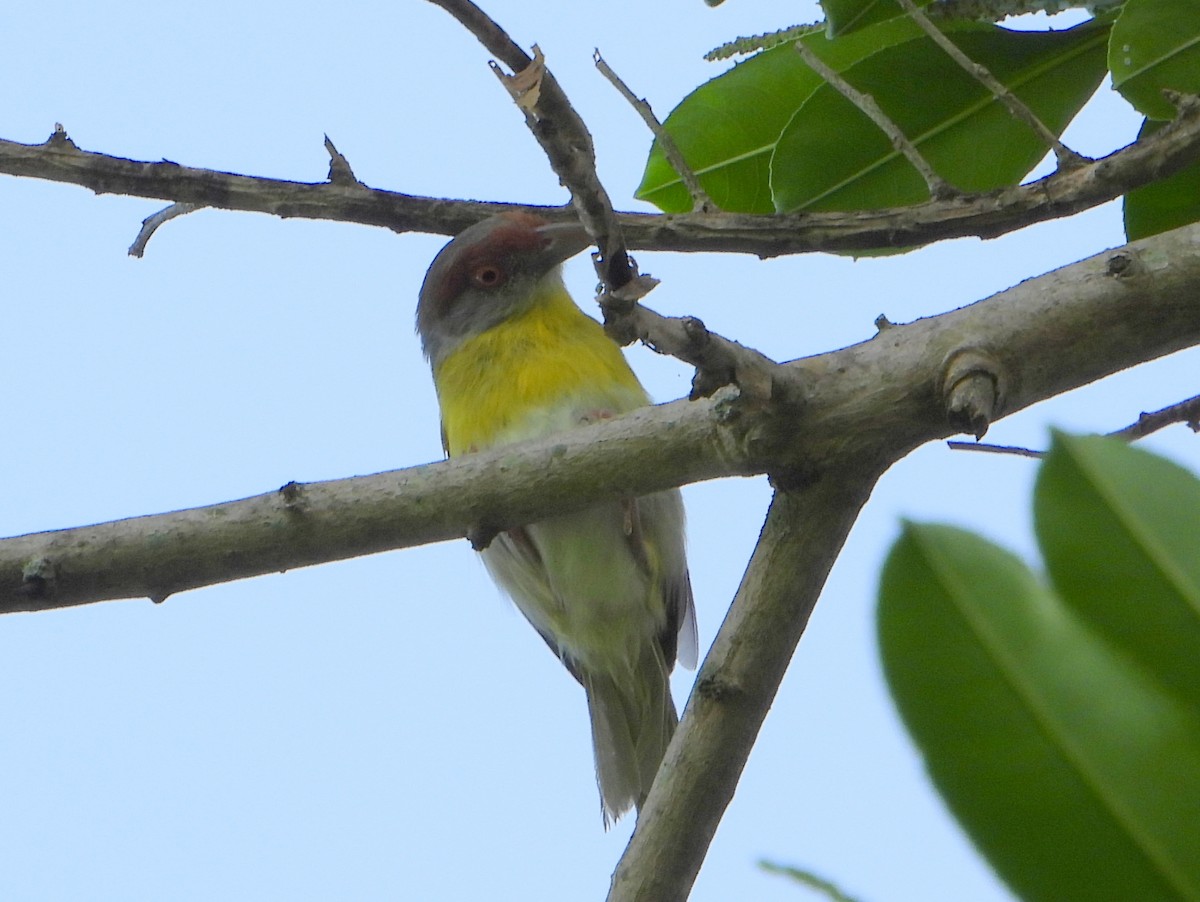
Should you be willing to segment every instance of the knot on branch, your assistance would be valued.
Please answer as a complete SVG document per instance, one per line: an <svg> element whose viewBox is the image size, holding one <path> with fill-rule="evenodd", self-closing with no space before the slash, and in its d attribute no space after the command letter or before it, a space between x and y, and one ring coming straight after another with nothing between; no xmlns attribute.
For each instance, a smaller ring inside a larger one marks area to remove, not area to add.
<svg viewBox="0 0 1200 902"><path fill-rule="evenodd" d="M715 702L727 704L745 696L746 692L744 688L718 675L704 678L697 681L695 688L695 692L702 696Z"/></svg>
<svg viewBox="0 0 1200 902"><path fill-rule="evenodd" d="M1128 250L1122 250L1111 253L1106 262L1106 274L1115 278L1126 279L1138 275L1144 271L1144 266L1138 257L1132 252Z"/></svg>
<svg viewBox="0 0 1200 902"><path fill-rule="evenodd" d="M49 557L39 556L28 561L22 569L22 585L19 593L29 598L37 600L48 598L53 594L57 576L57 571L54 563Z"/></svg>
<svg viewBox="0 0 1200 902"><path fill-rule="evenodd" d="M970 347L957 350L948 357L941 382L941 389L947 420L956 430L974 435L977 440L985 435L991 423L1001 411L1005 395L1003 373L1003 368L997 359L986 349Z"/></svg>

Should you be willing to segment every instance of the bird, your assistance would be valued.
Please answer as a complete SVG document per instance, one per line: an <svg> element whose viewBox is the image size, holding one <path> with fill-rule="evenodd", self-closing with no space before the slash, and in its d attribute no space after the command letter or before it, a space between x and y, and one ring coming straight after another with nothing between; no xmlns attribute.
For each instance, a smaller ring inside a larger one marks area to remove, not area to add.
<svg viewBox="0 0 1200 902"><path fill-rule="evenodd" d="M605 829L645 800L678 721L668 679L676 661L690 669L696 667L697 635L692 588L686 558L682 499L678 489L606 502L499 532L481 554L486 569L586 692L595 768ZM430 364L440 410L443 449L449 458L549 435L623 414L652 403L619 348L575 302L564 285L561 264L592 244L585 230L575 223L551 223L533 214L513 211L494 215L467 228L445 245L430 265L419 294L416 323L423 351Z"/></svg>

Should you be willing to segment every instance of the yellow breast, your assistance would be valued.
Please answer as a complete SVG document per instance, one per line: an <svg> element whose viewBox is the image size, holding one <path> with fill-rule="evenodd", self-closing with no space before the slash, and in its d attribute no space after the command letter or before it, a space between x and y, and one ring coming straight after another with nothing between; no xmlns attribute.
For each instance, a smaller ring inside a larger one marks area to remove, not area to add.
<svg viewBox="0 0 1200 902"><path fill-rule="evenodd" d="M451 456L569 428L572 418L586 418L590 410L622 412L647 404L649 400L618 347L604 333L602 327L579 309L556 278L539 285L540 295L527 310L466 341L440 362L434 373L447 449Z"/></svg>

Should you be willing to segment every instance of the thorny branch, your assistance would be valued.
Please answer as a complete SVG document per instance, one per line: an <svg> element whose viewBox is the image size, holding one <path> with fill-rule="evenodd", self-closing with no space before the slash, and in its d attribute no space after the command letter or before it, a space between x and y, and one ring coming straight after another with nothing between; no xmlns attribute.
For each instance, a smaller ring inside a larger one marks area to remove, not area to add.
<svg viewBox="0 0 1200 902"><path fill-rule="evenodd" d="M1062 170L1022 186L905 207L871 211L802 213L770 216L726 213L668 215L622 212L616 215L630 248L637 250L742 253L765 257L821 251L857 251L889 246L910 247L958 237L992 238L1032 224L1079 213L1177 172L1200 158L1200 98L1176 95L1178 117L1164 128L1106 156L1070 170ZM304 183L186 167L173 162L142 162L78 149L63 133L35 146L0 139L0 173L79 185L101 194L110 193L295 218L320 219L383 227L396 231L454 235L478 221L505 210L523 210L560 223L578 218L571 207L472 201L412 195L354 184Z"/></svg>

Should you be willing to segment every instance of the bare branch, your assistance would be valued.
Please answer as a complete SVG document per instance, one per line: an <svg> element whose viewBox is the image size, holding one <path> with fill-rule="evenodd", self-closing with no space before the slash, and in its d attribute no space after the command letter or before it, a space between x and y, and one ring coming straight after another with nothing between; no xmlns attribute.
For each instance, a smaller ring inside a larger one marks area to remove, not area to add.
<svg viewBox="0 0 1200 902"><path fill-rule="evenodd" d="M691 252L746 253L764 257L819 251L849 251L921 245L964 236L990 238L1035 223L1075 214L1171 175L1200 158L1200 98L1181 97L1178 118L1161 130L1105 157L1068 171L1062 170L1032 183L983 194L884 210L843 213L826 212L768 216L724 213L670 215L622 213L617 216L631 248ZM575 219L571 208L423 197L357 185L302 183L185 167L173 162L144 162L79 150L64 136L34 146L0 139L0 173L79 185L97 191L280 216L348 222L387 228L400 233L413 231L452 235L485 218L510 209L534 213L554 222Z"/></svg>
<svg viewBox="0 0 1200 902"><path fill-rule="evenodd" d="M735 472L762 472L763 464L752 464L741 437L745 424L731 414L729 397L694 403L683 402L651 408L526 444L518 455L509 447L399 471L319 483L289 483L279 490L243 500L175 512L0 540L0 612L43 610L112 599L146 597L158 600L191 588L467 535L469 528L483 523L501 530L619 494L623 497L642 495L694 479L707 479ZM664 447L663 429L672 436Z"/></svg>
<svg viewBox="0 0 1200 902"><path fill-rule="evenodd" d="M702 212L713 212L718 209L710 199L671 136L656 117L648 102L643 98L638 98L628 86L603 58L597 48L594 53L594 62L597 68L637 112L657 140L667 160L687 188L693 202L693 209Z"/></svg>
<svg viewBox="0 0 1200 902"><path fill-rule="evenodd" d="M929 163L893 120L885 114L873 97L858 90L827 64L810 48L802 41L797 41L794 46L806 64L863 113L888 137L895 150L903 155L925 180L932 198L942 200L953 198L961 193L938 175Z"/></svg>
<svg viewBox="0 0 1200 902"><path fill-rule="evenodd" d="M174 203L143 220L142 227L128 250L129 255L140 258L144 255L145 248L149 240L160 226L173 219L190 213L201 208L197 205L189 203Z"/></svg>
<svg viewBox="0 0 1200 902"><path fill-rule="evenodd" d="M1023 101L1010 91L984 66L972 60L938 28L912 0L896 0L919 27L962 68L987 88L1009 111L1012 116L1028 125L1043 142L1054 150L1059 168L1066 169L1082 165L1087 159L1067 147L1060 140Z"/></svg>

